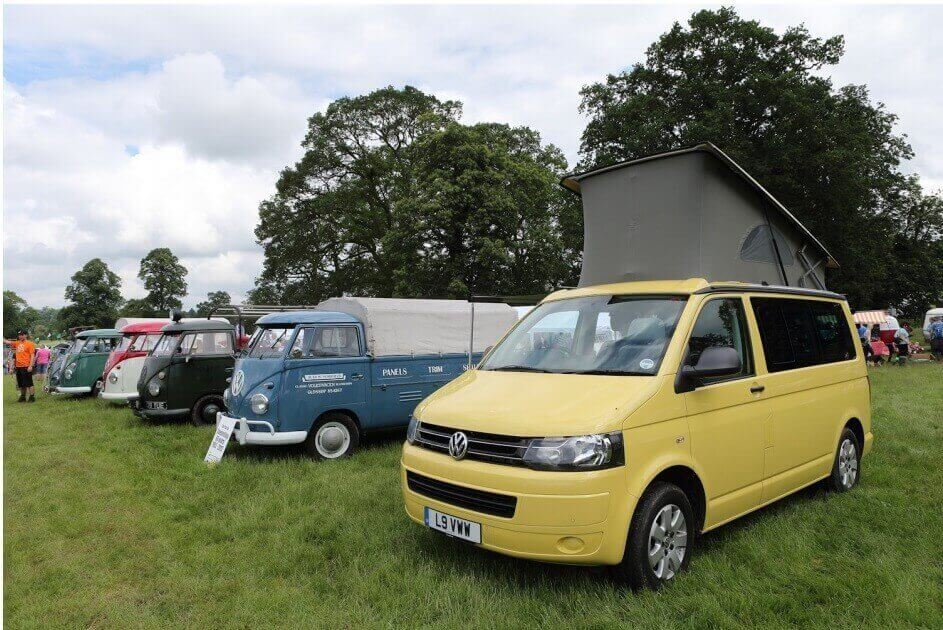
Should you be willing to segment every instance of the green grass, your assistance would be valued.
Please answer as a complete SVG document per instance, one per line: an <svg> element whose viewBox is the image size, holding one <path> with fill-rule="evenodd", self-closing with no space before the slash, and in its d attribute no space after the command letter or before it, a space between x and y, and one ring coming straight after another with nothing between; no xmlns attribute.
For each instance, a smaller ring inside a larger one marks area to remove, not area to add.
<svg viewBox="0 0 943 630"><path fill-rule="evenodd" d="M7 627L164 627L168 626L405 627L678 627L785 626L858 628L943 627L943 365L873 369L875 452L864 462L862 484L851 493L836 496L812 488L704 537L687 573L662 592L634 594L610 580L604 570L543 565L502 557L448 539L411 523L402 510L397 471L400 436L371 443L349 461L317 465L295 450L232 449L218 468L208 468L201 462L212 432L182 424L144 424L125 410L96 401L43 397L34 405L16 404L11 378L5 378L4 604Z"/></svg>

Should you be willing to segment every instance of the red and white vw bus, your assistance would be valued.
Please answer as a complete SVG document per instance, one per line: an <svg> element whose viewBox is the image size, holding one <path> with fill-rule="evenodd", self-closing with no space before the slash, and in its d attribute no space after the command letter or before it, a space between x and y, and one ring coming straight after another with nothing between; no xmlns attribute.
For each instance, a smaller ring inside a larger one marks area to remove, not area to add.
<svg viewBox="0 0 943 630"><path fill-rule="evenodd" d="M119 346L111 352L104 367L103 386L100 393L101 399L118 404L122 404L138 397L137 384L146 357L160 338L162 327L170 323L170 320L158 319L151 319L127 324L121 328L122 340Z"/></svg>

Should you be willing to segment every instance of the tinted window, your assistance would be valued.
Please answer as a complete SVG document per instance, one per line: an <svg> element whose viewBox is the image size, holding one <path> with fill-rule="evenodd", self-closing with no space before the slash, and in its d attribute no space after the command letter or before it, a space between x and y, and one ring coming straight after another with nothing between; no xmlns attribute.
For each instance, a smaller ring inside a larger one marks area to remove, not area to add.
<svg viewBox="0 0 943 630"><path fill-rule="evenodd" d="M749 339L742 300L738 298L713 299L706 303L699 314L689 339L684 364L694 366L705 349L712 347L733 347L739 354L742 368L739 374L732 376L725 376L702 380L704 384L748 376L753 373Z"/></svg>
<svg viewBox="0 0 943 630"><path fill-rule="evenodd" d="M843 309L838 303L770 298L750 298L756 316L768 369L773 372L854 358L855 352Z"/></svg>
<svg viewBox="0 0 943 630"><path fill-rule="evenodd" d="M821 361L827 363L847 360L856 357L855 347L844 312L839 304L824 302L812 302L811 307L821 352Z"/></svg>

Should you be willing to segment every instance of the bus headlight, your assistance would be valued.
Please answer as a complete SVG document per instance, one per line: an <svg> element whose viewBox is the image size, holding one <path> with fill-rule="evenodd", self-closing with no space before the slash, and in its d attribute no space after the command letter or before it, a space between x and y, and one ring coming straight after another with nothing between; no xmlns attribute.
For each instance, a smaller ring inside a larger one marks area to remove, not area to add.
<svg viewBox="0 0 943 630"><path fill-rule="evenodd" d="M148 385L148 391L151 396L157 396L160 392L160 384L156 379L152 379Z"/></svg>
<svg viewBox="0 0 943 630"><path fill-rule="evenodd" d="M72 378L74 371L76 367L76 363L74 362L69 364L64 372L64 378L67 380Z"/></svg>
<svg viewBox="0 0 943 630"><path fill-rule="evenodd" d="M624 450L621 430L611 433L569 437L536 438L530 441L523 457L525 464L533 468L547 470L576 471L604 469L624 464Z"/></svg>
<svg viewBox="0 0 943 630"><path fill-rule="evenodd" d="M117 373L115 371L111 371L108 377L108 381L113 384L117 383L118 379Z"/></svg>
<svg viewBox="0 0 943 630"><path fill-rule="evenodd" d="M257 415L263 415L268 409L269 399L263 394L257 393L250 398L250 406L252 411Z"/></svg>
<svg viewBox="0 0 943 630"><path fill-rule="evenodd" d="M420 421L415 418L415 416L411 415L408 426L406 435L406 439L409 444L414 444L418 436Z"/></svg>

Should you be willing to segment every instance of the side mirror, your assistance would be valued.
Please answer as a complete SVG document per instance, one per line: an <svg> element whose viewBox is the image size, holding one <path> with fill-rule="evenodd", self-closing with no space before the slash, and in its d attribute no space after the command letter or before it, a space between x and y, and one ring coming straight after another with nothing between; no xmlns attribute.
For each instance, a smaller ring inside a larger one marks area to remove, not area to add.
<svg viewBox="0 0 943 630"><path fill-rule="evenodd" d="M738 351L731 347L709 347L702 352L695 366L688 365L682 366L677 375L675 385L676 394L692 391L706 378L735 375L741 371L742 367Z"/></svg>

